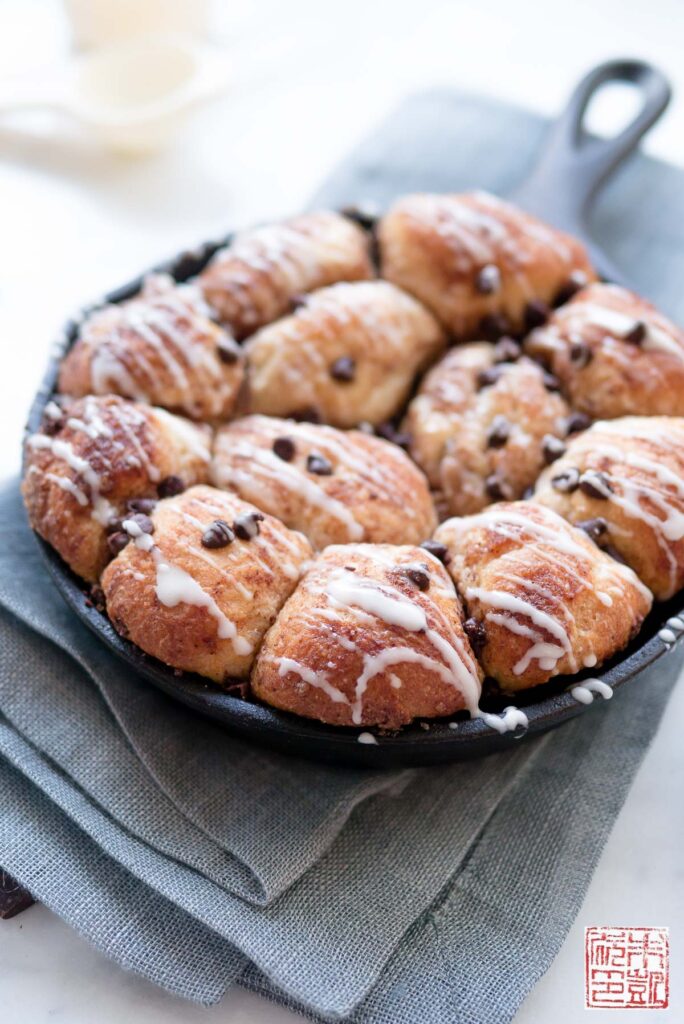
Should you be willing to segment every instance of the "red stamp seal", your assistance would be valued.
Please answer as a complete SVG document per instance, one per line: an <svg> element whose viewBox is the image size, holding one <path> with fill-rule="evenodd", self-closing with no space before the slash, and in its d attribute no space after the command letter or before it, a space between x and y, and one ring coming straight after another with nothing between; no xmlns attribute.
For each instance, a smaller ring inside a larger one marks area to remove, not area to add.
<svg viewBox="0 0 684 1024"><path fill-rule="evenodd" d="M660 927L587 927L585 931L585 1008L621 1008L666 1009L669 1004L669 944L668 929Z"/></svg>

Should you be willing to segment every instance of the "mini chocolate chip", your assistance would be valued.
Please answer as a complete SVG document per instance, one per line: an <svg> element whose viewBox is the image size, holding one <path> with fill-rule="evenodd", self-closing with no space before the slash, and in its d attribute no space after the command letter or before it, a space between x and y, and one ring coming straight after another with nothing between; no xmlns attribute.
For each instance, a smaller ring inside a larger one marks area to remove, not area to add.
<svg viewBox="0 0 684 1024"><path fill-rule="evenodd" d="M583 493L593 498L605 500L612 491L612 489L605 474L599 471L590 470L582 474L579 482L579 486Z"/></svg>
<svg viewBox="0 0 684 1024"><path fill-rule="evenodd" d="M612 545L608 544L602 545L602 550L611 557L618 562L626 566L626 561L619 551Z"/></svg>
<svg viewBox="0 0 684 1024"><path fill-rule="evenodd" d="M290 297L290 307L292 312L295 312L306 305L308 297L305 293L296 293Z"/></svg>
<svg viewBox="0 0 684 1024"><path fill-rule="evenodd" d="M66 423L66 420L64 416L56 417L50 417L46 415L42 421L41 426L41 432L48 436L54 436L60 432Z"/></svg>
<svg viewBox="0 0 684 1024"><path fill-rule="evenodd" d="M264 515L256 512L254 513L247 513L237 517L233 524L234 533L242 540L250 540L257 536L260 532L259 523L264 520Z"/></svg>
<svg viewBox="0 0 684 1024"><path fill-rule="evenodd" d="M585 273L581 271L574 271L563 285L559 289L554 298L554 306L559 306L570 300L579 290L587 284L587 278Z"/></svg>
<svg viewBox="0 0 684 1024"><path fill-rule="evenodd" d="M477 376L476 381L479 388L491 386L495 384L498 381L505 369L504 365L494 365L480 371Z"/></svg>
<svg viewBox="0 0 684 1024"><path fill-rule="evenodd" d="M290 437L283 436L275 439L272 446L274 453L282 460L289 463L295 456L296 450L294 441Z"/></svg>
<svg viewBox="0 0 684 1024"><path fill-rule="evenodd" d="M509 421L503 415L497 415L493 419L487 434L487 447L494 448L499 448L505 445L510 436L511 428Z"/></svg>
<svg viewBox="0 0 684 1024"><path fill-rule="evenodd" d="M137 512L149 515L155 508L157 503L156 499L146 498L137 498L127 501L127 509L133 512Z"/></svg>
<svg viewBox="0 0 684 1024"><path fill-rule="evenodd" d="M109 535L107 539L107 545L111 553L115 556L117 555L125 548L129 541L129 535L123 531L119 531Z"/></svg>
<svg viewBox="0 0 684 1024"><path fill-rule="evenodd" d="M510 332L510 324L506 317L500 314L488 314L481 319L480 324L480 330L484 338L491 341L496 341L503 336Z"/></svg>
<svg viewBox="0 0 684 1024"><path fill-rule="evenodd" d="M575 525L589 536L595 543L606 533L608 526L606 520L601 517L597 517L577 522Z"/></svg>
<svg viewBox="0 0 684 1024"><path fill-rule="evenodd" d="M174 496L181 493L186 489L183 481L180 477L173 475L169 475L162 480L158 485L157 490L160 498L166 498Z"/></svg>
<svg viewBox="0 0 684 1024"><path fill-rule="evenodd" d="M543 384L546 389L551 392L558 392L560 389L560 382L556 376L548 372L543 372Z"/></svg>
<svg viewBox="0 0 684 1024"><path fill-rule="evenodd" d="M404 449L408 449L411 443L411 435L396 428L392 422L388 421L377 426L375 429L377 435L385 440L389 441Z"/></svg>
<svg viewBox="0 0 684 1024"><path fill-rule="evenodd" d="M152 520L148 515L138 512L128 517L123 522L133 522L143 534L153 534L155 528Z"/></svg>
<svg viewBox="0 0 684 1024"><path fill-rule="evenodd" d="M356 364L354 359L348 356L344 356L335 360L331 365L329 371L331 377L339 382L345 383L350 382L354 379L356 370Z"/></svg>
<svg viewBox="0 0 684 1024"><path fill-rule="evenodd" d="M429 573L426 567L414 566L416 567L408 567L405 571L407 576L421 591L425 591L429 588L430 580Z"/></svg>
<svg viewBox="0 0 684 1024"><path fill-rule="evenodd" d="M464 621L463 626L474 653L480 655L487 641L487 634L485 624L472 617Z"/></svg>
<svg viewBox="0 0 684 1024"><path fill-rule="evenodd" d="M316 424L321 423L322 419L320 412L314 407L310 406L291 412L289 415L290 418L298 422L308 422Z"/></svg>
<svg viewBox="0 0 684 1024"><path fill-rule="evenodd" d="M647 334L647 325L642 321L638 320L634 325L624 336L624 340L629 343L636 345L641 345L646 338Z"/></svg>
<svg viewBox="0 0 684 1024"><path fill-rule="evenodd" d="M221 362L226 365L231 365L236 363L240 357L240 351L237 345L232 338L227 337L220 339L217 343L217 354Z"/></svg>
<svg viewBox="0 0 684 1024"><path fill-rule="evenodd" d="M576 468L568 468L550 479L552 486L558 491L562 493L572 493L579 487L580 473Z"/></svg>
<svg viewBox="0 0 684 1024"><path fill-rule="evenodd" d="M344 566L344 569L349 572L353 572L357 571L355 566L347 565L348 566Z"/></svg>
<svg viewBox="0 0 684 1024"><path fill-rule="evenodd" d="M592 419L586 414L582 412L573 412L568 417L566 421L566 430L568 435L583 431L589 428L592 423Z"/></svg>
<svg viewBox="0 0 684 1024"><path fill-rule="evenodd" d="M524 319L526 330L531 330L544 324L548 318L550 310L546 303L535 299L527 303L524 313Z"/></svg>
<svg viewBox="0 0 684 1024"><path fill-rule="evenodd" d="M578 369L582 369L590 363L593 358L593 353L589 346L582 340L577 339L570 342L569 355L570 362Z"/></svg>
<svg viewBox="0 0 684 1024"><path fill-rule="evenodd" d="M494 359L495 363L514 362L520 358L522 351L520 344L512 338L504 336L495 344L494 353Z"/></svg>
<svg viewBox="0 0 684 1024"><path fill-rule="evenodd" d="M105 527L105 533L110 534L122 531L123 520L125 517L118 516L110 519Z"/></svg>
<svg viewBox="0 0 684 1024"><path fill-rule="evenodd" d="M475 288L480 294L487 295L498 291L501 285L501 275L498 267L494 264L487 264L481 268L477 275L475 282Z"/></svg>
<svg viewBox="0 0 684 1024"><path fill-rule="evenodd" d="M550 434L545 434L542 440L542 451L544 459L547 465L553 462L564 454L566 450L566 446L562 440L555 436Z"/></svg>
<svg viewBox="0 0 684 1024"><path fill-rule="evenodd" d="M485 480L485 492L493 501L504 500L510 497L510 489L505 481L497 474L491 474Z"/></svg>
<svg viewBox="0 0 684 1024"><path fill-rule="evenodd" d="M434 540L427 540L421 543L420 547L424 549L441 561L445 565L449 564L450 558L447 547L443 544Z"/></svg>
<svg viewBox="0 0 684 1024"><path fill-rule="evenodd" d="M204 529L201 539L201 543L204 548L215 549L226 547L234 541L235 535L229 524L224 520L220 519L216 519Z"/></svg>
<svg viewBox="0 0 684 1024"><path fill-rule="evenodd" d="M333 471L333 467L329 460L320 453L315 452L307 455L306 466L308 471L317 475L325 476L332 475Z"/></svg>
<svg viewBox="0 0 684 1024"><path fill-rule="evenodd" d="M370 230L375 224L380 214L380 208L369 202L356 205L349 205L344 207L339 211L342 215L353 221L366 230Z"/></svg>

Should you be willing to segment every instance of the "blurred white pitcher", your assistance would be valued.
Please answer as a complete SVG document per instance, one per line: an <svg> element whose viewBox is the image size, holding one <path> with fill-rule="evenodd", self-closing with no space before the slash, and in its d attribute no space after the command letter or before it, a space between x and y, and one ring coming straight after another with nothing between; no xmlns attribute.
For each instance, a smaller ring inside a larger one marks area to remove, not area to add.
<svg viewBox="0 0 684 1024"><path fill-rule="evenodd" d="M140 152L154 150L166 144L183 124L188 113L197 105L224 91L229 82L230 74L226 53L186 35L153 36L116 43L95 50L45 74L0 81L0 115L31 109L50 109L63 112L77 119L97 135L104 144L121 151Z"/></svg>
<svg viewBox="0 0 684 1024"><path fill-rule="evenodd" d="M205 36L208 30L211 0L63 0L76 45L82 48L91 48L155 33L188 33L198 36Z"/></svg>

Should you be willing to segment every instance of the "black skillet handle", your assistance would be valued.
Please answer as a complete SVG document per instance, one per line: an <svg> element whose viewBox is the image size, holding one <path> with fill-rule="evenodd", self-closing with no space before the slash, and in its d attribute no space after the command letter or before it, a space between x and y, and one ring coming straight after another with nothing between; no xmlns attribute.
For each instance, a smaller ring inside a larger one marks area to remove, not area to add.
<svg viewBox="0 0 684 1024"><path fill-rule="evenodd" d="M576 87L565 110L551 128L540 157L529 176L513 197L523 208L576 235L585 236L584 218L597 192L611 174L637 146L640 140L667 107L671 96L671 87L666 77L652 65L639 60L621 59L601 64L589 72ZM605 139L590 135L584 125L585 114L591 100L605 84L615 82L630 83L638 89L642 97L642 105L637 115L616 137Z"/></svg>

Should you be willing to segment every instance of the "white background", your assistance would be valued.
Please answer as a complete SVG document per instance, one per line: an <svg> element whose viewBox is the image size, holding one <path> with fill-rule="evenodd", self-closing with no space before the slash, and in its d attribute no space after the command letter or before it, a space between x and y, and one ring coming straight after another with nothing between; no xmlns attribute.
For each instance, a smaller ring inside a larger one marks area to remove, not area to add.
<svg viewBox="0 0 684 1024"><path fill-rule="evenodd" d="M684 3L680 0L580 0L569 3L511 0L347 0L341 4L236 0L215 5L216 37L234 68L234 85L223 100L198 114L173 149L148 159L112 158L66 122L43 118L0 118L0 339L4 360L0 388L3 431L0 457L3 476L18 467L21 427L55 330L71 310L177 250L241 224L298 209L330 169L409 91L448 84L500 96L551 114L559 108L578 77L594 63L615 56L640 56L658 63L675 84L675 103L646 143L651 152L684 165ZM555 1024L582 1022L582 929L589 924L668 924L681 987L684 932L681 795L684 790L680 724L684 719L684 689L680 686L666 721L643 766L594 877L584 907L558 959L520 1012L517 1024L553 1019ZM34 907L10 923L0 923L0 986L3 1024L154 1022L265 1024L299 1019L241 992L207 1012L172 998L105 962L43 907ZM68 52L69 37L59 0L0 0L0 68L3 73L37 71ZM624 95L610 95L596 107L595 125L608 130L629 106ZM640 1012L637 1023L684 1019L684 1001L675 983L670 1013ZM617 1011L592 1011L610 1024L634 1023L633 1016Z"/></svg>

